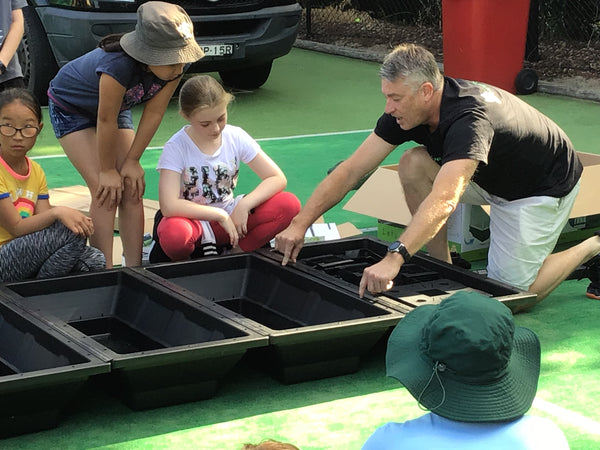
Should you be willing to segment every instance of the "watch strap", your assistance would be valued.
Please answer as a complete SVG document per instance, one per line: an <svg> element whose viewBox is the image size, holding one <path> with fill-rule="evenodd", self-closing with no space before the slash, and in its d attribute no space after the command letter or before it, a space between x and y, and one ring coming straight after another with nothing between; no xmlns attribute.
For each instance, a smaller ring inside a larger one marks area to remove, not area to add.
<svg viewBox="0 0 600 450"><path fill-rule="evenodd" d="M405 263L409 261L412 257L412 256L408 251L406 247L401 241L396 241L388 248L388 252L396 253L400 253L401 254L403 258ZM394 246L395 248L392 249L390 248L393 244ZM395 243L399 243L396 245L394 245Z"/></svg>

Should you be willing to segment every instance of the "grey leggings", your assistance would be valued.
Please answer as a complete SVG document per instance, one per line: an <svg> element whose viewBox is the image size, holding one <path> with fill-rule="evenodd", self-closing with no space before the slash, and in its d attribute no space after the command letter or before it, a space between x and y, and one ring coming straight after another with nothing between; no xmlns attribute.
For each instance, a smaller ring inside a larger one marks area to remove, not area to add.
<svg viewBox="0 0 600 450"><path fill-rule="evenodd" d="M100 250L86 245L86 239L72 232L59 221L57 221L46 229L16 238L0 247L0 282L18 281L33 278L47 278L66 275L73 272L84 272L103 269L105 265L105 257Z"/></svg>

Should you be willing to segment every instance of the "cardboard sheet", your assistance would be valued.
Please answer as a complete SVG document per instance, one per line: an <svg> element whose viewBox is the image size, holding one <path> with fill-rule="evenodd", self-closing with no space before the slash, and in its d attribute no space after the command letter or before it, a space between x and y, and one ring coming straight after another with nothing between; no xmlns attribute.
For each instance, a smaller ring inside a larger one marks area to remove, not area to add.
<svg viewBox="0 0 600 450"><path fill-rule="evenodd" d="M405 200L404 193L397 174L397 165L380 166L345 204L344 209L402 225L408 224L412 217ZM600 213L600 203L597 198L600 185L600 155L577 152L584 166L579 193L569 218L583 217Z"/></svg>
<svg viewBox="0 0 600 450"><path fill-rule="evenodd" d="M80 185L73 185L73 186L51 189L49 191L50 199L50 203L55 206L68 206L89 215L89 211L91 203L91 197L87 187ZM148 199L143 199L145 223L144 226L144 233L152 233L154 215L159 208L159 201ZM118 210L115 219L114 230L119 231L118 218Z"/></svg>

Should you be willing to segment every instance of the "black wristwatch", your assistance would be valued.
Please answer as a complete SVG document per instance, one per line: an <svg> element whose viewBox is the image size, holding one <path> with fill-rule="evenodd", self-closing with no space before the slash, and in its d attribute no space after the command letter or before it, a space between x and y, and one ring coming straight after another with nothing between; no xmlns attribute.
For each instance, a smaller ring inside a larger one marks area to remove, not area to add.
<svg viewBox="0 0 600 450"><path fill-rule="evenodd" d="M3 62L0 61L0 75L4 75L2 74L6 73L7 69Z"/></svg>
<svg viewBox="0 0 600 450"><path fill-rule="evenodd" d="M405 263L406 263L410 260L412 256L408 251L405 246L401 241L393 241L387 248L387 252L390 253L399 253L401 254L403 258Z"/></svg>

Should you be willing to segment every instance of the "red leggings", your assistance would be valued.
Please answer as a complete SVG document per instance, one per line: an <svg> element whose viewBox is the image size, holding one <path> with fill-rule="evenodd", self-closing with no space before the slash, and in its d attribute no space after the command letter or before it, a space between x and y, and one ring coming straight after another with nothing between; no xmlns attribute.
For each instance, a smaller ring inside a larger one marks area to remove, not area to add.
<svg viewBox="0 0 600 450"><path fill-rule="evenodd" d="M302 208L300 202L294 194L287 192L280 192L252 210L248 217L247 226L248 231L245 237L239 240L239 247L244 251L251 251L261 247L272 240L276 234L285 229ZM201 242L202 228L200 221L181 217L164 217L158 225L157 232L161 246L165 254L173 261L187 260ZM217 247L229 245L229 236L218 222L209 222L215 235Z"/></svg>

